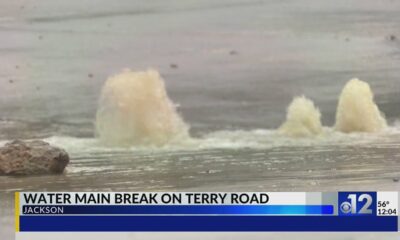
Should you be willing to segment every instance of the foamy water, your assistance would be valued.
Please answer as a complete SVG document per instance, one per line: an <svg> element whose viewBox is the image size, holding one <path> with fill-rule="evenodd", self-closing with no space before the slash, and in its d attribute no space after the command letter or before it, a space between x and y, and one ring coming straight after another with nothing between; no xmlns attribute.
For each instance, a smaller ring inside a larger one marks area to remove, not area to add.
<svg viewBox="0 0 400 240"><path fill-rule="evenodd" d="M129 147L133 149L191 149L226 148L268 148L287 145L300 145L332 143L336 141L346 142L346 138L352 139L348 135L337 133L366 132L376 132L382 130L387 126L385 120L374 101L372 91L368 83L355 79L350 80L344 87L339 97L336 115L336 123L334 128L322 127L321 120L321 113L311 100L304 97L295 97L287 109L286 121L276 130L230 131L219 131L207 134L199 138L190 138L187 125L178 114L175 107L167 94L164 81L156 70L150 70L143 72L133 72L128 69L121 73L108 79L103 87L96 117L96 132L99 138L90 144L95 147L101 143L118 147ZM305 138L316 137L313 139L297 139L301 137Z"/></svg>
<svg viewBox="0 0 400 240"><path fill-rule="evenodd" d="M381 130L387 126L385 118L374 101L374 95L368 83L355 79L351 79L344 87L340 95L336 115L336 120L335 129L344 132L375 132Z"/></svg>
<svg viewBox="0 0 400 240"><path fill-rule="evenodd" d="M106 146L99 138L80 138L65 136L55 136L42 139L56 146L65 148L69 153L96 152L110 152L121 151L144 152L187 151L207 150L218 149L234 149L238 150L245 149L252 149L256 150L269 149L283 147L317 147L333 145L350 146L364 145L388 142L396 142L400 136L400 126L397 124L389 127L378 133L341 133L329 127L323 127L320 134L314 137L296 138L283 135L279 130L271 129L240 130L218 131L208 133L196 138L187 138L183 141L166 144L161 146L155 145L119 146ZM4 144L8 141L0 141L0 145Z"/></svg>
<svg viewBox="0 0 400 240"><path fill-rule="evenodd" d="M290 137L308 137L317 135L322 133L321 116L320 112L314 105L312 101L303 96L294 98L287 111L286 121L283 124L279 129L281 133Z"/></svg>
<svg viewBox="0 0 400 240"><path fill-rule="evenodd" d="M108 79L104 85L102 90L96 117L96 132L100 140L106 144L120 146L126 145L130 146L135 145L163 145L169 142L173 142L188 137L188 127L177 113L176 108L166 93L164 82L157 71L151 70L140 72L133 72L129 70L124 70L123 72Z"/></svg>
<svg viewBox="0 0 400 240"><path fill-rule="evenodd" d="M178 114L174 105L168 96L164 82L157 71L133 72L125 69L123 72L108 79L105 83L102 90L96 117L96 130L97 138L77 138L65 136L54 136L43 140L58 146L63 147L72 152L111 151L191 151L207 149L267 149L285 146L312 146L358 144L373 143L377 141L385 141L398 135L400 127L397 121L394 126L388 127L373 98L373 93L368 83L355 79L350 80L343 89L339 97L336 116L336 123L334 127L323 127L321 123L321 113L311 100L303 96L294 98L287 110L286 121L277 129L233 130L225 130L206 133L199 137L190 137L188 131L189 127Z"/></svg>

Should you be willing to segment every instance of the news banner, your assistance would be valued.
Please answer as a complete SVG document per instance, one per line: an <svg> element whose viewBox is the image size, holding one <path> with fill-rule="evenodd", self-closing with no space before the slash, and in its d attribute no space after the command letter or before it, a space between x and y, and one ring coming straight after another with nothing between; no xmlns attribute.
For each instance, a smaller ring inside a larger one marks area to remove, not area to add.
<svg viewBox="0 0 400 240"><path fill-rule="evenodd" d="M398 192L17 192L15 196L15 221L17 235L33 232L114 232L193 231L293 231L354 231L395 232L399 231L398 213L399 209Z"/></svg>

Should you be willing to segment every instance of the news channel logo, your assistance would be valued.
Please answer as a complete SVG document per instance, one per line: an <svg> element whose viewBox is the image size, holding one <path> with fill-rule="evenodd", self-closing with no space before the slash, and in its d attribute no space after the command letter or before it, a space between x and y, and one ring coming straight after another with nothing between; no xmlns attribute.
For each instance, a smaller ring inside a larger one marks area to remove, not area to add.
<svg viewBox="0 0 400 240"><path fill-rule="evenodd" d="M358 215L356 216L363 215L376 215L376 211L377 193L375 192L339 192L338 201L339 210L338 208L339 215L353 216Z"/></svg>

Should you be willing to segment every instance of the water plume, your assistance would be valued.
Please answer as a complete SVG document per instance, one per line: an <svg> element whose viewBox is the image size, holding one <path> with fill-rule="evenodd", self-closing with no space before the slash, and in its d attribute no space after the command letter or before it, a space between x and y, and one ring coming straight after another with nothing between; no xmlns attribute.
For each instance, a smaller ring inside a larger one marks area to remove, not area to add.
<svg viewBox="0 0 400 240"><path fill-rule="evenodd" d="M344 87L339 98L336 115L336 120L335 129L344 133L357 132L375 132L387 127L386 120L375 103L373 93L368 83L357 79L350 79Z"/></svg>
<svg viewBox="0 0 400 240"><path fill-rule="evenodd" d="M279 129L279 132L285 135L292 137L308 137L317 135L322 133L322 127L320 119L321 115L319 110L315 107L313 102L305 97L301 96L293 99L287 110L286 120Z"/></svg>
<svg viewBox="0 0 400 240"><path fill-rule="evenodd" d="M153 145L158 146L183 139L189 137L187 126L177 112L175 106L169 98L166 91L164 82L157 71L151 70L135 72L128 70L124 70L123 72L108 79L103 86L96 117L96 133L100 140L108 145L121 146L144 145Z"/></svg>

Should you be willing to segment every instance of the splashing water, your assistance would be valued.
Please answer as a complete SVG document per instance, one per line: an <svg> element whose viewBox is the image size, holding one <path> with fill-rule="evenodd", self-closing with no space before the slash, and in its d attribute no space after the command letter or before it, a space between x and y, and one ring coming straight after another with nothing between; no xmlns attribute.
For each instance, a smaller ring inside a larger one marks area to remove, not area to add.
<svg viewBox="0 0 400 240"><path fill-rule="evenodd" d="M192 145L203 147L218 147L222 148L235 146L239 147L250 146L260 147L280 145L279 141L288 141L286 137L294 138L320 136L314 140L321 140L325 137L341 138L341 135L335 135L334 131L347 133L354 132L375 132L387 126L385 118L381 114L373 99L373 94L368 84L357 79L350 80L344 87L339 99L336 117L336 123L333 129L322 127L320 111L312 101L303 96L294 98L287 110L286 120L277 131L270 130L264 135L264 131L246 132L240 131L231 133L223 131L207 134L200 139L189 138L188 127L177 112L176 108L167 95L164 82L157 71L151 70L140 72L133 72L125 69L123 72L108 79L103 87L97 113L96 126L96 132L101 142L105 143L109 146L164 147L178 146L191 148ZM248 144L248 135L259 139L254 143ZM278 142L268 142L263 138L270 138L271 133ZM247 139L243 141L238 141L238 134ZM285 137L282 140L279 136Z"/></svg>
<svg viewBox="0 0 400 240"><path fill-rule="evenodd" d="M321 115L319 110L315 107L313 102L305 97L295 97L289 106L287 111L286 122L281 125L279 132L285 135L292 137L307 137L317 135L322 133L322 127L320 119Z"/></svg>
<svg viewBox="0 0 400 240"><path fill-rule="evenodd" d="M387 126L385 118L379 110L378 107L375 103L372 91L368 83L355 79L351 79L342 90L337 108L335 130L347 133L352 132L375 132L381 130Z"/></svg>
<svg viewBox="0 0 400 240"><path fill-rule="evenodd" d="M153 145L158 146L188 138L188 127L184 122L177 112L174 105L167 95L164 83L158 72L154 70L150 70L139 72L135 72L128 70L124 70L123 72L108 79L103 87L96 116L96 132L101 141L108 145L122 146L143 145Z"/></svg>

